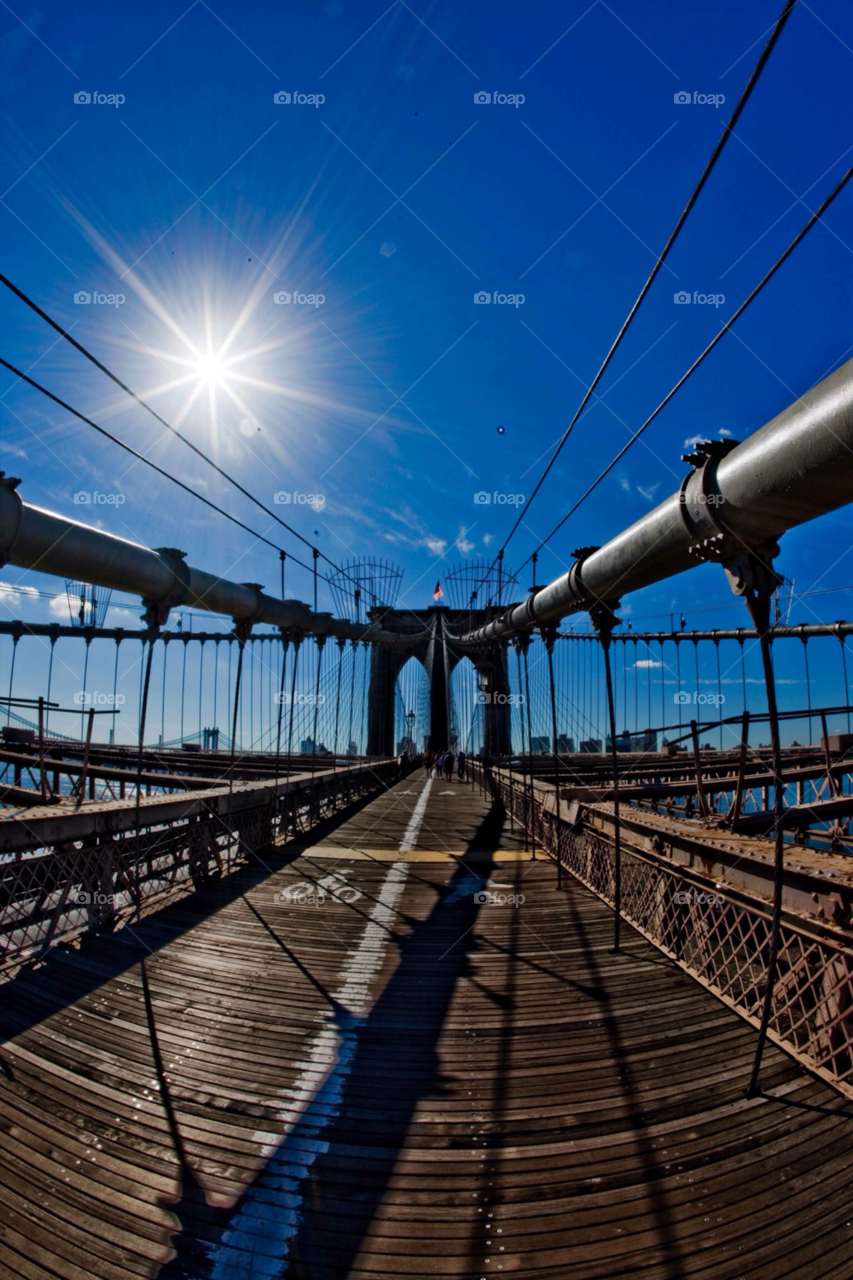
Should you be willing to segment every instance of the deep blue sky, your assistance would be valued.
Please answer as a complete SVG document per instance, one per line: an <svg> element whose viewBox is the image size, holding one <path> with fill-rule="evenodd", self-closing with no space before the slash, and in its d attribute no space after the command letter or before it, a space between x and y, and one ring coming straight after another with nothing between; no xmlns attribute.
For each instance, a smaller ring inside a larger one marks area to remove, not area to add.
<svg viewBox="0 0 853 1280"><path fill-rule="evenodd" d="M443 570L469 555L492 554L511 525L515 508L474 504L476 491L528 494L672 228L778 13L781 0L719 0L713 6L646 0L520 6L506 3L364 3L68 5L23 3L0 13L3 181L1 269L173 421L195 384L161 389L187 370L188 342L218 349L231 331L242 409L219 390L215 421L206 392L187 410L182 429L269 504L280 490L325 494L325 508L275 507L330 556L385 555L405 568L405 603L423 608ZM519 564L653 408L790 240L850 162L853 11L840 0L800 2L714 175L603 384L603 400L581 422L506 556ZM566 569L574 546L605 541L679 486L685 442L693 436L748 435L851 354L851 191L846 191L742 321L540 560L540 581ZM187 497L4 372L0 380L4 467L22 476L24 498L148 544L181 546L196 565L277 589L278 556ZM0 289L1 354L162 465L289 549L299 547L114 388L8 292ZM853 583L847 511L784 538L780 566L800 590ZM625 602L629 612L657 627L674 607L693 625L741 622L719 571L706 567ZM795 604L794 622L846 615L850 596L826 595ZM523 306L474 305L477 289L524 294ZM725 295L722 307L674 304L676 289ZM45 602L7 599L6 616L52 617ZM122 506L76 507L79 490L123 494ZM323 293L323 306L274 305L274 292ZM78 290L125 295L122 306L74 305ZM679 91L726 95L724 106L674 103ZM322 106L274 103L278 91L325 95ZM474 103L478 91L525 95L524 105ZM123 105L74 103L76 92L125 95ZM310 600L310 578L294 571L287 592ZM30 573L22 580L54 590L57 583Z"/></svg>

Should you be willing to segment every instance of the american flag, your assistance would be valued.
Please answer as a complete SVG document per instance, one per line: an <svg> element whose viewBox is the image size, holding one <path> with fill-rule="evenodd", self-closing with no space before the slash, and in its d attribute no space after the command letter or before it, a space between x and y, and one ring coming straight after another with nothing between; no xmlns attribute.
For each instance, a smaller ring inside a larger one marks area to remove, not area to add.
<svg viewBox="0 0 853 1280"><path fill-rule="evenodd" d="M435 589L433 593L433 598L436 602L443 598L444 594L439 582L437 581Z"/></svg>

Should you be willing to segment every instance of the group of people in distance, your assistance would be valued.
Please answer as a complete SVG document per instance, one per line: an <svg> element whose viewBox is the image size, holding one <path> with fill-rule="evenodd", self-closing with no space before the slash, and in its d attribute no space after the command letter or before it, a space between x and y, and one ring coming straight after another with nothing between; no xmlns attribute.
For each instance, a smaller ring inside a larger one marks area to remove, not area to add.
<svg viewBox="0 0 853 1280"><path fill-rule="evenodd" d="M467 760L465 752L461 750L456 756L451 749L434 753L426 752L423 758L423 764L427 778L431 777L440 779L443 775L446 781L452 781L455 764L457 771L457 777L460 782L465 781L465 768Z"/></svg>

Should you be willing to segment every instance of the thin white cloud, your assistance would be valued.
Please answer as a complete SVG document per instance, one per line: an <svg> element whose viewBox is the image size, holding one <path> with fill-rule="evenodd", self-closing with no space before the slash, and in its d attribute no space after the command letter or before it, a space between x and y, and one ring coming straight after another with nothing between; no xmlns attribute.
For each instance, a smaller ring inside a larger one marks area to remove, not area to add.
<svg viewBox="0 0 853 1280"><path fill-rule="evenodd" d="M466 527L461 526L454 544L461 554L466 555L470 553L475 548L475 543L466 539L465 535L467 532Z"/></svg>
<svg viewBox="0 0 853 1280"><path fill-rule="evenodd" d="M62 594L51 599L49 607L50 612L54 617L61 618L67 622L69 618L71 610L78 611L81 603L79 596L69 596Z"/></svg>

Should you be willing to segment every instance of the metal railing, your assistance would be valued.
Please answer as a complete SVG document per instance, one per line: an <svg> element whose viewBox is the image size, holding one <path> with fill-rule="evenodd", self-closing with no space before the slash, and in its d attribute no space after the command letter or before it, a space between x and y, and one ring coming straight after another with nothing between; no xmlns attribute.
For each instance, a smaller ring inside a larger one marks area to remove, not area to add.
<svg viewBox="0 0 853 1280"><path fill-rule="evenodd" d="M198 888L211 878L229 873L361 798L381 790L398 776L397 762L387 760L289 777L282 781L255 781L168 796L158 795L66 809L56 807L32 809L0 818L0 976L38 958L51 946L88 932L115 928L174 895Z"/></svg>
<svg viewBox="0 0 853 1280"><path fill-rule="evenodd" d="M621 915L645 938L757 1029L767 991L767 961L772 919L771 901L729 885L718 883L644 846L652 843L639 835L639 820L621 825ZM781 920L781 943L767 1035L776 1044L848 1097L853 1097L853 930L786 908ZM616 873L612 815L608 806L587 807L580 803L555 800L553 786L504 770L473 765L472 774L525 828L533 848L541 850L611 907L615 903Z"/></svg>

